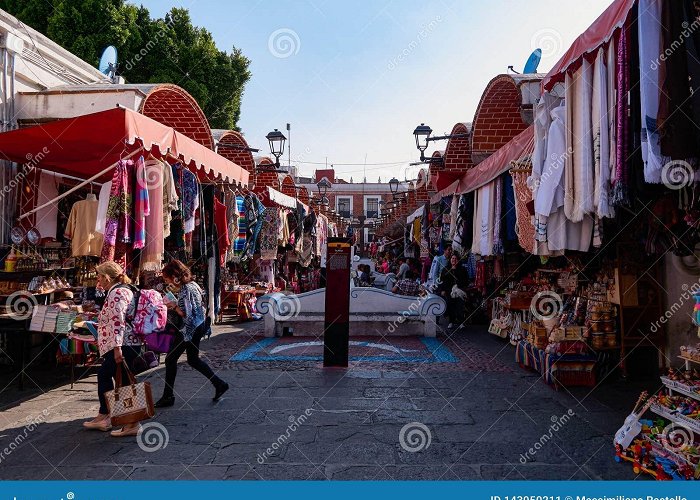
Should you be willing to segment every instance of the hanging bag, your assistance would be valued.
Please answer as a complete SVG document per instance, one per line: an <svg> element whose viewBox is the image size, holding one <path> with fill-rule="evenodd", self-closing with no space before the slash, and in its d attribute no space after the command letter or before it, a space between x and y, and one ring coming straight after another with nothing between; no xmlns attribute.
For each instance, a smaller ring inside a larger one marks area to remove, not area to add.
<svg viewBox="0 0 700 500"><path fill-rule="evenodd" d="M115 389L105 393L105 397L110 416L112 426L120 426L128 424L133 424L153 417L155 413L150 382L137 382L124 361L123 365L127 372L129 380L129 385L122 386L122 371L121 366L117 366Z"/></svg>

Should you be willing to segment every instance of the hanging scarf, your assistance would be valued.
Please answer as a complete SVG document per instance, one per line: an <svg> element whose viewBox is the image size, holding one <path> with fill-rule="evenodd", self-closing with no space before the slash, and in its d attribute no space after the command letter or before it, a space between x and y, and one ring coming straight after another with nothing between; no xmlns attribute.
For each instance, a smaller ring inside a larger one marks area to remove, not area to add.
<svg viewBox="0 0 700 500"><path fill-rule="evenodd" d="M176 163L170 168L173 174L176 202L176 208L171 212L170 223L170 236L175 247L179 249L184 249L185 245L185 238L183 214L183 202L182 179L182 168L180 164Z"/></svg>
<svg viewBox="0 0 700 500"><path fill-rule="evenodd" d="M150 211L145 220L145 225L146 241L141 256L141 269L151 271L157 271L161 269L164 251L164 229L163 206L164 200L162 187L165 181L166 176L170 169L160 162L152 162L150 160L146 166L146 178L150 180L149 184L148 197Z"/></svg>
<svg viewBox="0 0 700 500"><path fill-rule="evenodd" d="M494 208L493 231L493 254L498 255L503 253L503 243L501 239L502 215L502 177L498 177L494 182Z"/></svg>
<svg viewBox="0 0 700 500"><path fill-rule="evenodd" d="M277 248L279 227L281 224L279 217L279 211L274 209L267 209L264 214L262 227L260 235L260 254L262 260L274 260L277 256Z"/></svg>
<svg viewBox="0 0 700 500"><path fill-rule="evenodd" d="M130 220L132 200L132 178L131 173L134 161L128 160L118 162L113 174L109 205L107 210L104 240L102 251L101 262L112 260L118 263L125 269L127 268L127 257L128 245L131 241L130 232Z"/></svg>
<svg viewBox="0 0 700 500"><path fill-rule="evenodd" d="M641 81L640 89L641 105L641 138L642 146L641 150L644 163L644 177L646 183L661 183L661 172L665 161L661 158L660 141L657 129L657 116L659 108L660 89L661 84L659 78L659 64L655 63L661 52L661 36L662 0L640 0L639 5L638 32Z"/></svg>
<svg viewBox="0 0 700 500"><path fill-rule="evenodd" d="M629 53L630 49L629 36L629 27L627 23L621 30L617 50L616 70L617 74L616 113L616 146L615 173L612 198L612 204L616 206L629 206L628 189L629 182L628 175L628 148L629 144L628 131L627 101L630 84Z"/></svg>
<svg viewBox="0 0 700 500"><path fill-rule="evenodd" d="M160 176L158 171L154 171L155 179L151 179L147 177L147 171L143 156L140 156L136 162L136 167L135 172L136 178L134 202L134 228L133 249L142 249L146 243L146 217L150 214L149 191L149 182L153 182L160 187ZM160 216L161 211L157 214Z"/></svg>
<svg viewBox="0 0 700 500"><path fill-rule="evenodd" d="M235 212L238 218L237 226L238 226L237 236L234 242L234 255L239 261L242 256L246 245L247 227L244 196L235 196Z"/></svg>
<svg viewBox="0 0 700 500"><path fill-rule="evenodd" d="M605 57L605 50L601 47L596 58L594 68L592 121L593 127L594 171L594 194L593 203L597 217L610 217L614 216L614 210L609 205L610 173L610 167L609 163L610 155L609 146L610 148L608 122L608 102L607 75L604 61Z"/></svg>

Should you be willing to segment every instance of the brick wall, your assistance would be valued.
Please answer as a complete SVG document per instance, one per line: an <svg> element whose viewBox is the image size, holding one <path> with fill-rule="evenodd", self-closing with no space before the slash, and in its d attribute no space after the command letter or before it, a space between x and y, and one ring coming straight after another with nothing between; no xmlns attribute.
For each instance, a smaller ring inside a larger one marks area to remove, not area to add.
<svg viewBox="0 0 700 500"><path fill-rule="evenodd" d="M193 97L183 89L175 85L165 84L156 86L146 97L141 105L140 113L174 129L210 149L214 150L214 143L210 128L206 117Z"/></svg>
<svg viewBox="0 0 700 500"><path fill-rule="evenodd" d="M508 75L499 75L490 82L483 94L476 112L472 129L472 158L475 163L479 163L505 144L528 126L523 120L521 113L521 107L522 99L520 91L512 77Z"/></svg>

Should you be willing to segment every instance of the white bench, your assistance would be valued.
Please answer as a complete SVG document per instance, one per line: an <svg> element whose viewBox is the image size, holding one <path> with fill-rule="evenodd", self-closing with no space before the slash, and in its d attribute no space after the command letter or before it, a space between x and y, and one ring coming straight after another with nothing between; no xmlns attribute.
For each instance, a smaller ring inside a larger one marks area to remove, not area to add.
<svg viewBox="0 0 700 500"><path fill-rule="evenodd" d="M446 307L445 301L440 297L430 294L420 297L398 295L387 291L368 287L359 287L350 289L350 335L421 335L427 337L435 337L437 332L437 316L444 314ZM291 328L294 335L323 335L325 316L325 288L312 291L296 295L286 295L279 293L264 295L257 300L256 307L259 312L264 315L266 337L282 336L285 328Z"/></svg>

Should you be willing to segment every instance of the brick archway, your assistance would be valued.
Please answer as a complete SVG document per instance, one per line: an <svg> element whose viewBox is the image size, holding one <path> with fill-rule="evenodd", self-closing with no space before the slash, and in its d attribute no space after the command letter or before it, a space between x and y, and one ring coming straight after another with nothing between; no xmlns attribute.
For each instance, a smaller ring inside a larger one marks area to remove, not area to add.
<svg viewBox="0 0 700 500"><path fill-rule="evenodd" d="M241 133L237 131L225 130L211 130L216 143L216 153L237 164L250 173L249 184L254 186L255 182L255 161L251 153L248 149L249 145Z"/></svg>
<svg viewBox="0 0 700 500"><path fill-rule="evenodd" d="M522 103L522 95L517 81L510 75L499 75L490 81L483 93L475 115L472 128L471 147L473 164L477 164L485 159L526 128L528 124L524 121L521 113Z"/></svg>
<svg viewBox="0 0 700 500"><path fill-rule="evenodd" d="M282 175L281 190L282 193L291 197L295 198L296 194L295 183L293 179L290 175Z"/></svg>
<svg viewBox="0 0 700 500"><path fill-rule="evenodd" d="M271 187L277 191L281 191L281 184L279 175L274 171L275 167L275 163L271 158L264 156L255 159L256 170L255 183L253 190L256 193L260 195L267 195L267 186Z"/></svg>
<svg viewBox="0 0 700 500"><path fill-rule="evenodd" d="M174 129L210 149L214 150L214 142L207 118L194 98L180 86L169 84L156 85L156 86L148 92L138 112Z"/></svg>
<svg viewBox="0 0 700 500"><path fill-rule="evenodd" d="M308 189L306 188L302 188L304 189L300 189L298 196L299 201L303 203L308 206L309 205L311 196Z"/></svg>
<svg viewBox="0 0 700 500"><path fill-rule="evenodd" d="M458 172L462 173L475 165L472 160L471 139L469 135L471 131L471 123L456 123L453 128L450 135L462 135L467 134L467 136L461 137L454 137L448 140L447 146L443 156L444 170L448 172Z"/></svg>

